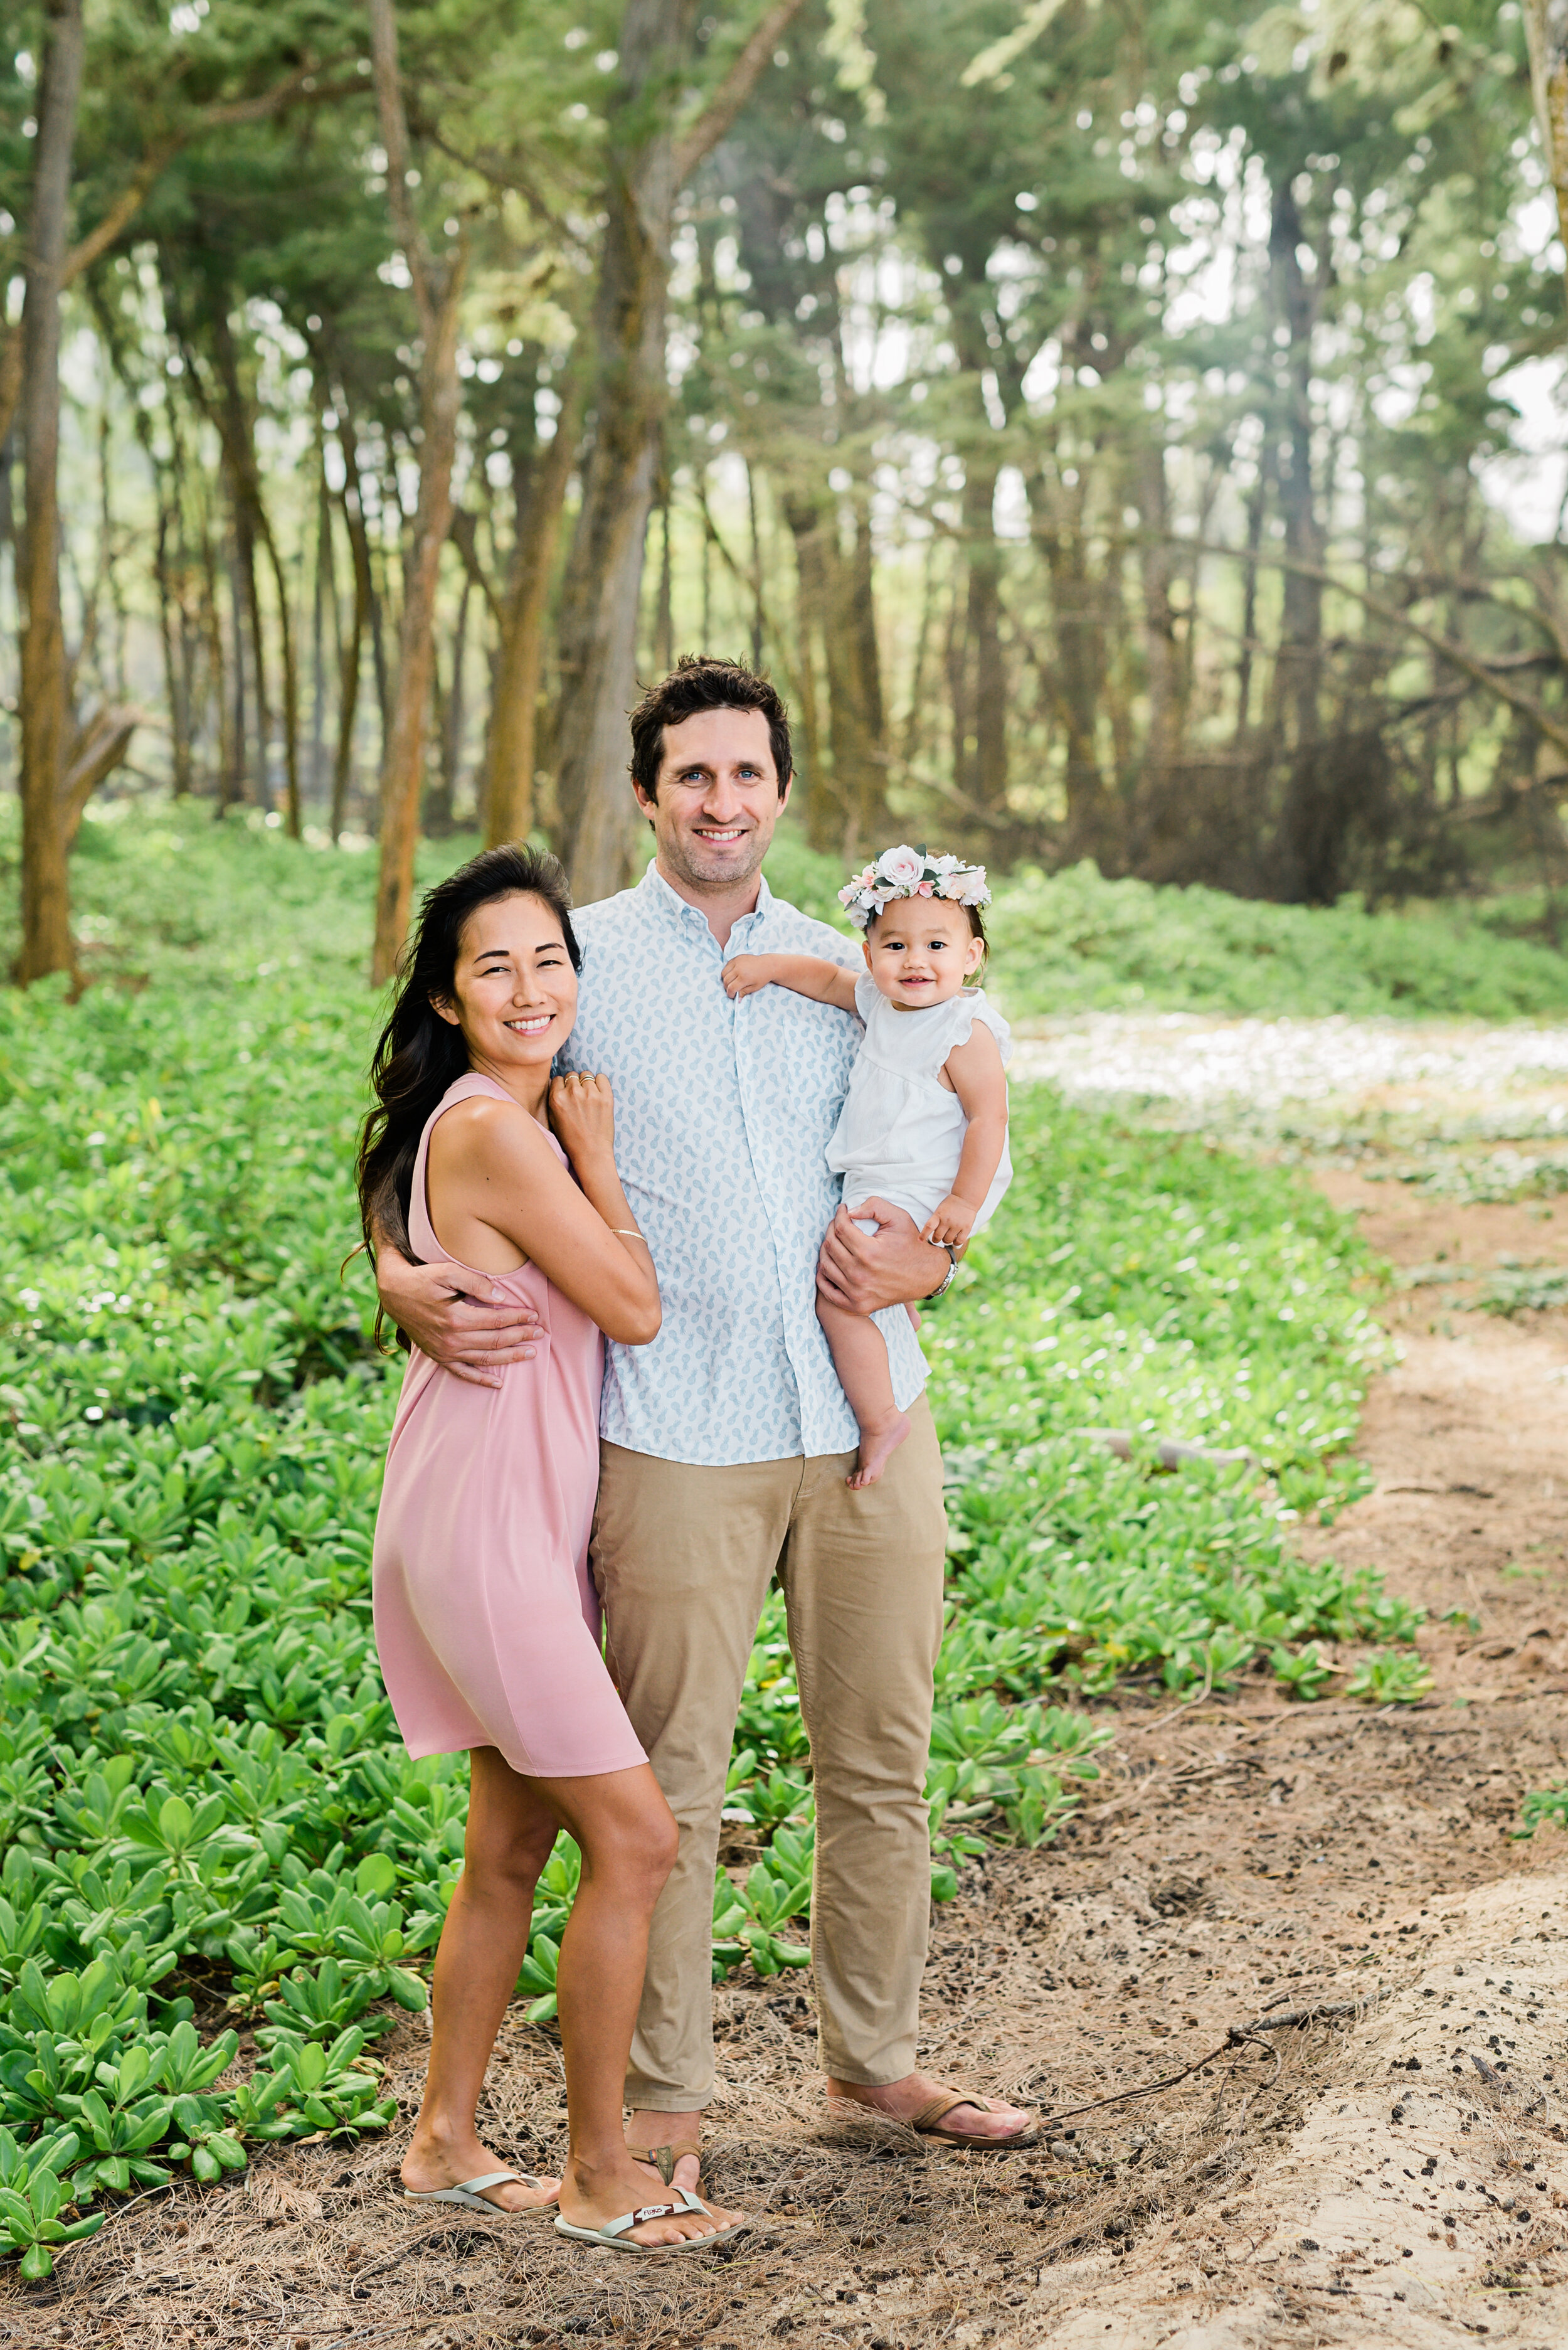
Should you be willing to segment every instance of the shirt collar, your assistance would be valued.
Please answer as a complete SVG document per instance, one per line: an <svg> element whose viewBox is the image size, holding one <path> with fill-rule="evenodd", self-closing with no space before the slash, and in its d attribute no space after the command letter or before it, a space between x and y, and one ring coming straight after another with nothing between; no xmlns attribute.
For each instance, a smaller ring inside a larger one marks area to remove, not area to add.
<svg viewBox="0 0 1568 2350"><path fill-rule="evenodd" d="M711 938L706 916L672 889L659 871L655 860L650 860L637 889L646 894L649 904L664 920L690 931L692 928ZM758 902L753 913L740 918L734 927L736 931L766 914L774 900L765 875L760 877Z"/></svg>

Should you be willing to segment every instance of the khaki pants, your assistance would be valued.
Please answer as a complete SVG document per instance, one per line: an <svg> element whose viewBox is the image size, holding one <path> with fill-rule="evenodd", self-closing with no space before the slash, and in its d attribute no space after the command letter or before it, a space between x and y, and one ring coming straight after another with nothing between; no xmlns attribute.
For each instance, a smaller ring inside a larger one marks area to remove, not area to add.
<svg viewBox="0 0 1568 2350"><path fill-rule="evenodd" d="M701 2110L713 2084L711 1953L713 1877L732 1738L756 1627L774 1575L782 1586L814 1767L816 1829L812 1935L823 2065L833 2078L884 2085L915 2069L918 1991L928 1946L929 1826L924 1797L936 1655L940 1642L945 1538L940 1451L924 1399L912 1409L913 1430L874 1487L852 1493L844 1483L853 1453L712 1468L673 1463L604 1443L591 1561L606 1611L609 1659L629 1715L680 1828L680 1856L657 1908L626 2096L630 2105L672 2112Z"/></svg>

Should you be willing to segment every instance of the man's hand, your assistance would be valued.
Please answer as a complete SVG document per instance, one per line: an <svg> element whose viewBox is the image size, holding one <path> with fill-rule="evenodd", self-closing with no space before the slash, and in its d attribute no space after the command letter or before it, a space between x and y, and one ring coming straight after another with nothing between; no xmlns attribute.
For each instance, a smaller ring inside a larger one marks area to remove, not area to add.
<svg viewBox="0 0 1568 2350"><path fill-rule="evenodd" d="M841 1204L824 1239L817 1266L817 1290L831 1303L860 1315L923 1299L942 1284L950 1265L945 1249L934 1248L923 1240L908 1212L875 1196L853 1207ZM870 1234L860 1231L857 1223L874 1220L878 1229Z"/></svg>
<svg viewBox="0 0 1568 2350"><path fill-rule="evenodd" d="M476 1286L467 1293L458 1288L452 1266L413 1263L385 1241L376 1253L378 1290L385 1310L421 1352L464 1381L492 1387L500 1386L503 1366L533 1359L541 1329L540 1319L531 1307L513 1299L481 1276L468 1275Z"/></svg>

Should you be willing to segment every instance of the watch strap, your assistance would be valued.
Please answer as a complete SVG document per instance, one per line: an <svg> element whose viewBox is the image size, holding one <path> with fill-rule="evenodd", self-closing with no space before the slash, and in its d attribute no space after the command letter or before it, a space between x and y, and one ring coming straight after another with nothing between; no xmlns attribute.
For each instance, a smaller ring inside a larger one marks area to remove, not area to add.
<svg viewBox="0 0 1568 2350"><path fill-rule="evenodd" d="M949 1266L942 1281L934 1290L929 1293L923 1302L929 1304L942 1296L954 1282L958 1266L958 1256L956 1247L949 1243L933 1241L927 1244L944 1249L949 1258Z"/></svg>

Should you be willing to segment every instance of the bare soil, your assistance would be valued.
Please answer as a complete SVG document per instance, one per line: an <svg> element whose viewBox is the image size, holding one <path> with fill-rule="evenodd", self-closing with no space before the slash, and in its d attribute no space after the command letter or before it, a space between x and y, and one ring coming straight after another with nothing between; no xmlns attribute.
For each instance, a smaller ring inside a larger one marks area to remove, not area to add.
<svg viewBox="0 0 1568 2350"><path fill-rule="evenodd" d="M1151 2097L1049 2124L1037 2148L1006 2157L963 2154L822 2106L806 1994L793 1977L722 1987L722 2095L712 2116L711 2186L758 2220L727 2253L658 2263L566 2248L539 2219L438 2218L397 2199L396 2144L280 2149L231 2187L178 2192L123 2211L42 2288L0 2281L0 2341L245 2346L629 2344L639 2350L839 2343L885 2350L942 2343L1225 2350L1284 2344L1437 2345L1476 2335L1546 2350L1568 2339L1568 1846L1556 1829L1513 1841L1522 1794L1568 1775L1568 1318L1492 1318L1465 1303L1501 1253L1568 1265L1568 1211L1453 1205L1335 1172L1320 1179L1395 1263L1428 1274L1387 1306L1406 1356L1371 1395L1359 1441L1377 1490L1303 1546L1381 1567L1389 1587L1425 1605L1432 1691L1416 1705L1284 1704L1265 1678L1198 1709L1127 1697L1105 1778L1057 1846L972 1865L955 1903L938 1912L926 1996L927 2063L945 2077L1010 2093L1052 2115L1205 2064ZM556 2047L517 2016L492 2066L491 2141L521 2168L559 2167L565 2117ZM383 2043L400 2098L416 2103L423 2040L417 2019Z"/></svg>

